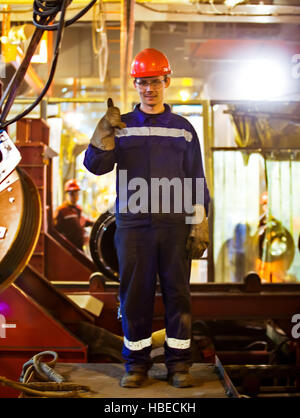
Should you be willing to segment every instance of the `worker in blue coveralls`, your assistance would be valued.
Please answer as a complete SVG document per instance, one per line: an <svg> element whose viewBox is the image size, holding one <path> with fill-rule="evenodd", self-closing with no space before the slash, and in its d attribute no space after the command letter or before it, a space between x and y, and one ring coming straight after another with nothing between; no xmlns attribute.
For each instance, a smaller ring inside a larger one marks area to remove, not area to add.
<svg viewBox="0 0 300 418"><path fill-rule="evenodd" d="M204 174L201 151L198 137L192 125L184 118L171 112L170 107L164 103L165 92L170 83L171 68L166 56L159 51L149 48L138 53L131 66L131 75L134 79L134 86L140 98L140 104L136 105L133 111L122 115L109 98L107 112L98 123L85 154L84 165L91 172L98 175L110 172L117 163L117 195L115 208L116 222L115 243L119 264L120 287L119 292L124 340L122 354L125 361L125 373L119 382L122 387L140 387L147 380L147 373L151 366L152 323L157 277L159 278L165 309L165 320L166 334L164 346L168 382L175 387L187 387L195 385L189 370L191 363L191 303L189 286L191 259L201 258L209 243L208 223L207 218L210 198Z"/></svg>

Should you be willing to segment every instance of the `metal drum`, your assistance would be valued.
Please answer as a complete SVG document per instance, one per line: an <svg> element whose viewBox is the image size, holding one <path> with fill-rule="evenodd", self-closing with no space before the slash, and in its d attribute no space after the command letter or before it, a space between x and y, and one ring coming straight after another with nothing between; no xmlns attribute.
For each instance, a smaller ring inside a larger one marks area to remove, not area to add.
<svg viewBox="0 0 300 418"><path fill-rule="evenodd" d="M38 191L34 184L28 175L18 167L3 181L0 184L0 292L10 285L20 274L23 270L28 262L34 250L36 244L38 240L41 226L41 205Z"/></svg>
<svg viewBox="0 0 300 418"><path fill-rule="evenodd" d="M266 219L262 224L259 230L259 257L260 259L270 263L280 263L282 270L287 271L291 264L294 258L295 252L295 246L293 238L290 232L276 219L272 217L273 218L266 223Z"/></svg>
<svg viewBox="0 0 300 418"><path fill-rule="evenodd" d="M93 227L90 237L90 253L95 264L101 273L105 276L113 280L119 280L119 271L117 255L114 243L114 236L116 228L115 215L107 211L98 218Z"/></svg>

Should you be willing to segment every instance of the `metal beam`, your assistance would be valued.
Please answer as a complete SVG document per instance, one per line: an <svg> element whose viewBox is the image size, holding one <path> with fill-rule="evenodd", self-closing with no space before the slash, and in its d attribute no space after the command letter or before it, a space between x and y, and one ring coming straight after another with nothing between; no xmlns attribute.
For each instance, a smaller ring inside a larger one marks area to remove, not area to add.
<svg viewBox="0 0 300 418"><path fill-rule="evenodd" d="M255 23L300 23L300 7L296 6L278 6L256 5L247 5L234 7L234 11L230 11L227 6L220 5L216 8L206 4L200 5L194 5L190 4L183 7L181 4L156 4L155 6L138 3L136 6L136 21L142 20L143 21L163 21L174 22L178 21L185 22L198 22Z"/></svg>
<svg viewBox="0 0 300 418"><path fill-rule="evenodd" d="M122 0L122 6L120 40L120 77L121 81L120 86L120 90L121 112L123 113L129 111L128 106L128 87L129 69L132 59L133 43L135 22L134 19L134 6L135 0Z"/></svg>
<svg viewBox="0 0 300 418"><path fill-rule="evenodd" d="M279 23L300 24L300 6L257 5L240 5L231 10L227 6L223 5L213 6L209 4L191 4L191 2L186 0L181 1L167 0L162 1L140 2L135 3L135 22L205 22L250 23ZM0 0L0 4L9 4L16 13L12 12L11 17L11 21L32 21L32 11L22 13L18 13L18 9L25 10L32 9L32 0ZM121 3L112 1L108 2L105 1L104 8L107 21L121 21ZM68 8L68 16L75 15L75 10L87 4L89 1L73 0L72 4ZM83 16L79 21L92 21L92 12L91 10Z"/></svg>

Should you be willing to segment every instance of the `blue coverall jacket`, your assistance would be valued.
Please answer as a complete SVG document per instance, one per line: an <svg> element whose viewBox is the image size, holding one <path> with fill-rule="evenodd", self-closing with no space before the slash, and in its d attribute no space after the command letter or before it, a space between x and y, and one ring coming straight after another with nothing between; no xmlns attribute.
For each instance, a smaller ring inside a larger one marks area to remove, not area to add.
<svg viewBox="0 0 300 418"><path fill-rule="evenodd" d="M151 182L155 179L177 180L177 184L184 184L185 179L189 179L191 205L200 204L204 205L207 214L210 199L204 175L200 145L196 132L188 120L171 112L170 106L166 105L164 113L152 115L142 112L138 104L132 112L122 115L121 120L126 123L126 129L116 130L115 149L111 151L103 151L90 144L85 155L84 164L89 171L97 175L110 172L117 163L116 235L115 241L119 262L120 284L120 298L124 339L123 355L126 362L127 371L146 372L152 364L150 359L153 310L157 276L159 277L165 308L166 339L165 344L166 365L169 372L184 371L188 368L190 357L191 329L191 312L189 286L190 264L185 247L190 228L186 223L186 216L190 215L182 201L182 210L178 210L178 204L183 198L175 188L170 187L170 207L165 212L159 202L164 192L161 188L157 193L152 193ZM148 190L143 195L140 211L131 211L130 201L136 192L135 187L129 187L130 182L134 185L148 185ZM198 194L197 186L198 179L202 185ZM127 183L124 188L124 175Z"/></svg>
<svg viewBox="0 0 300 418"><path fill-rule="evenodd" d="M103 151L90 144L85 155L84 164L89 171L97 175L104 174L113 170L115 164L117 164L117 188L116 211L116 222L118 227L133 227L157 223L161 224L184 223L186 215L190 212L183 211L179 214L174 210L172 188L170 199L170 213L155 213L151 208L151 179L180 179L183 186L185 179L191 179L192 188L191 193L191 205L200 204L204 205L207 213L210 199L205 179L199 142L196 132L188 120L176 114L172 113L169 106L165 104L165 112L156 115L148 114L141 111L137 105L133 111L122 116L122 121L126 123L126 128L117 131L115 140L116 148L111 151ZM120 172L125 175L128 183L133 179L145 179L147 183L149 192L148 207L143 209L143 213L131 213L127 203L135 190L124 190L120 185ZM196 190L196 179L201 180L198 184L202 187L203 194L199 189L198 197ZM185 205L182 203L183 210Z"/></svg>

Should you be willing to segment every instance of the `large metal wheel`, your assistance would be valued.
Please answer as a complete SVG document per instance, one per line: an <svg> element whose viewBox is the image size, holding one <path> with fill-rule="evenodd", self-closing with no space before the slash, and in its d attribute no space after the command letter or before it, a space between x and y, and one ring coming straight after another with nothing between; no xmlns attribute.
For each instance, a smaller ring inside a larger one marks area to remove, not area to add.
<svg viewBox="0 0 300 418"><path fill-rule="evenodd" d="M38 240L41 226L41 204L38 190L28 175L18 167L0 184L0 292L10 285L21 273L30 259Z"/></svg>
<svg viewBox="0 0 300 418"><path fill-rule="evenodd" d="M117 255L114 244L114 236L116 228L115 215L107 211L98 218L93 227L90 237L90 253L95 264L101 273L108 278L119 281L119 271Z"/></svg>

